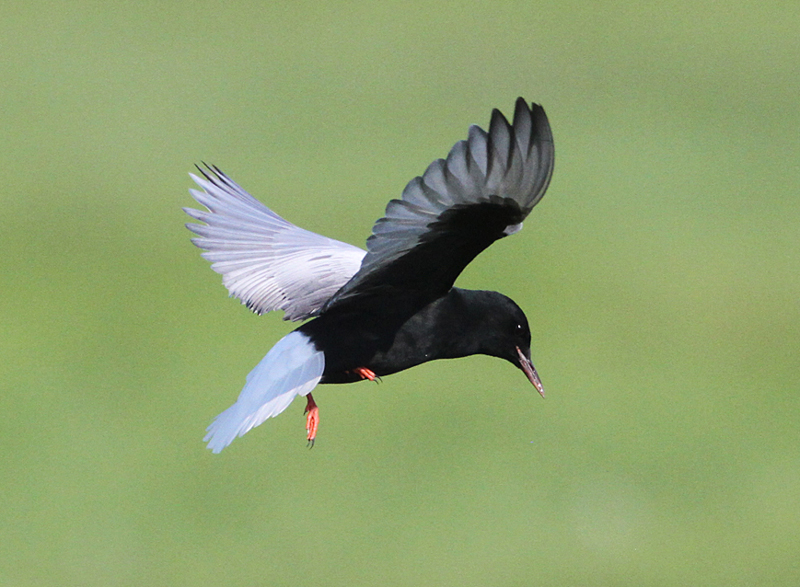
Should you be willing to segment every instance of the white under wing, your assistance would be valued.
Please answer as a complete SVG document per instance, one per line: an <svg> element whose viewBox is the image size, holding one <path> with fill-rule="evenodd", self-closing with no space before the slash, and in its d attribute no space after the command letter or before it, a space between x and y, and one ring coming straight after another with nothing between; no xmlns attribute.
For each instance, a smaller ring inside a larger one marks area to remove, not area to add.
<svg viewBox="0 0 800 587"><path fill-rule="evenodd" d="M300 228L277 215L216 168L209 168L201 177L189 174L202 190L189 190L196 201L207 208L207 212L184 208L188 215L204 224L186 224L187 228L199 236L191 241L205 252L201 255L212 263L211 268L223 276L223 283L232 297L237 297L249 308L259 314L275 310L284 310L286 320L300 320L314 315L330 297L358 271L365 253L363 249Z"/></svg>
<svg viewBox="0 0 800 587"><path fill-rule="evenodd" d="M324 352L318 350L307 336L295 330L280 340L247 376L246 383L237 400L232 406L217 416L207 429L207 434L204 439L213 453L218 453L236 438L241 436L270 417L276 416L286 409L296 396L306 396L319 383L325 368Z"/></svg>

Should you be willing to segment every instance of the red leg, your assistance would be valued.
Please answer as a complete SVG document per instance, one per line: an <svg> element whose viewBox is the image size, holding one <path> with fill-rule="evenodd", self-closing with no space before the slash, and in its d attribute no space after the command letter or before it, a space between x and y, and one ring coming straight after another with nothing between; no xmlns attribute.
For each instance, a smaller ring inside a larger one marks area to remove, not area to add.
<svg viewBox="0 0 800 587"><path fill-rule="evenodd" d="M353 370L353 372L357 374L363 379L367 379L371 381L374 381L381 378L377 377L373 371L364 367L360 367Z"/></svg>
<svg viewBox="0 0 800 587"><path fill-rule="evenodd" d="M307 400L307 405L304 412L307 416L307 431L308 435L307 438L309 447L313 448L319 423L319 411L311 393L306 396Z"/></svg>

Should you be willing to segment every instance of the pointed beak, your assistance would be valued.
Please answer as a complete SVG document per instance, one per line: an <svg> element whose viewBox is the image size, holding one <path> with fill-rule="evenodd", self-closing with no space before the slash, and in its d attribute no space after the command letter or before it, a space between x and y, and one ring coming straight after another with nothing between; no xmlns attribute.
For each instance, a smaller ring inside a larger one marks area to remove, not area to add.
<svg viewBox="0 0 800 587"><path fill-rule="evenodd" d="M516 347L519 359L520 366L530 381L534 386L542 397L545 397L543 386L536 370L531 361L522 351L520 347Z"/></svg>

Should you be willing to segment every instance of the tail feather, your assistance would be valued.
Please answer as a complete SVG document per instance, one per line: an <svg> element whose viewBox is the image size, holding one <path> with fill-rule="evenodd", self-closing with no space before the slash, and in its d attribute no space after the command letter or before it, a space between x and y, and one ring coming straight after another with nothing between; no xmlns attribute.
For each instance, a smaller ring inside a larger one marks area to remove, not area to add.
<svg viewBox="0 0 800 587"><path fill-rule="evenodd" d="M218 453L236 438L241 436L270 417L276 416L286 409L297 395L306 396L319 382L324 370L324 352L318 351L307 335L294 331L280 340L247 376L245 385L235 403L215 418L208 428L204 439L213 453Z"/></svg>

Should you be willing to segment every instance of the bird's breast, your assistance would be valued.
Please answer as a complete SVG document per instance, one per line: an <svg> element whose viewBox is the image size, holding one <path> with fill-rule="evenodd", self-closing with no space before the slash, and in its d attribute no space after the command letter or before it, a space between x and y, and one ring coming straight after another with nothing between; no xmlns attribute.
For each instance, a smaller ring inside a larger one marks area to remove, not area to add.
<svg viewBox="0 0 800 587"><path fill-rule="evenodd" d="M365 368L379 376L389 375L432 360L465 356L476 353L476 341L469 327L471 322L469 309L464 302L464 291L455 288L446 295L410 311L401 304L389 299L367 308L363 304L350 311L325 314L300 327L311 339L319 350L325 353L325 370L322 383L347 383L361 380L363 376L359 369Z"/></svg>

